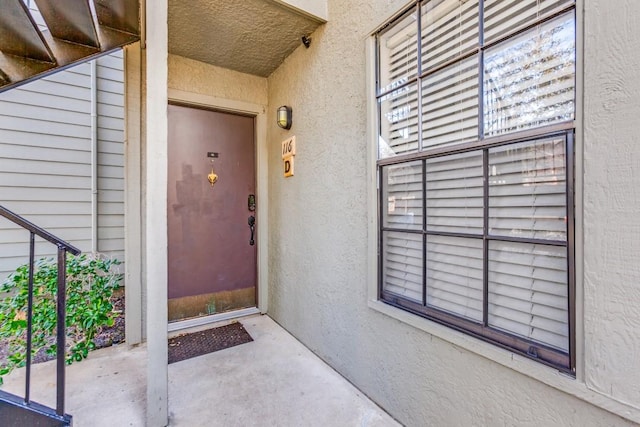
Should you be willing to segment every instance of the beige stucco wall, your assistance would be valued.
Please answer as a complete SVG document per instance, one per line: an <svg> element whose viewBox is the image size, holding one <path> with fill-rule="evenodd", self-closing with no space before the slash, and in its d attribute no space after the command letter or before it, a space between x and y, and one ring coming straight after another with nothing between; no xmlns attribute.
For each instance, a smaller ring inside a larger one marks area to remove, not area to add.
<svg viewBox="0 0 640 427"><path fill-rule="evenodd" d="M640 65L640 31L636 28L640 16L640 2L631 0L621 1L590 0L586 2L584 129L584 291L585 295L584 308L586 382L595 390L640 407L640 214L640 146L638 138L640 131L640 82L637 75Z"/></svg>
<svg viewBox="0 0 640 427"><path fill-rule="evenodd" d="M222 68L176 55L168 55L168 88L231 100L247 102L262 105L267 105L267 79Z"/></svg>
<svg viewBox="0 0 640 427"><path fill-rule="evenodd" d="M640 18L640 1L585 1L584 132L577 140L579 164L584 157L578 200L585 199L578 242L584 241L584 273L579 272L577 280L581 303L580 367L577 379L570 379L540 365L446 330L431 334L369 308L368 224L367 197L370 167L367 115L366 46L367 34L404 6L406 0L357 2L328 1L329 22L315 31L311 48L299 47L268 80L269 106L292 105L294 122L290 132L269 125L270 315L405 425L629 425L633 424L599 407L605 407L640 422L640 265L638 259L640 244L640 191L637 186L640 146L633 137L640 132L640 82L636 77L640 64L640 34L634 25ZM281 173L280 141L291 135L297 135L295 177L286 180ZM275 120L273 108L269 109L268 124Z"/></svg>

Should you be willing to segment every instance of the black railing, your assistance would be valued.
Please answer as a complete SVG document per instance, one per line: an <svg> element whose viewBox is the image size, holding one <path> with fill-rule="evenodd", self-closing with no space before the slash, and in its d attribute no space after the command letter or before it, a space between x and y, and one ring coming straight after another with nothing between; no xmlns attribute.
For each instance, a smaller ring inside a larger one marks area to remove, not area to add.
<svg viewBox="0 0 640 427"><path fill-rule="evenodd" d="M22 405L26 409L31 409L35 412L43 413L43 406L30 401L31 367L32 337L33 287L34 283L35 237L37 236L57 246L57 297L56 350L57 354L56 377L56 403L55 414L60 421L72 420L69 416L65 414L65 344L66 332L65 328L66 310L66 256L68 252L74 255L80 254L80 250L5 208L0 205L0 215L30 232L28 281L27 326L26 359L25 394Z"/></svg>

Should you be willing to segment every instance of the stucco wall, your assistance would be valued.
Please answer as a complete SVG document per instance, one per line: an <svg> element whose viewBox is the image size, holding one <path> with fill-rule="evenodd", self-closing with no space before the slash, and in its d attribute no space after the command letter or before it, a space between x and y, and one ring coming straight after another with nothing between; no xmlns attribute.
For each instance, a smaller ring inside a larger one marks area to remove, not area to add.
<svg viewBox="0 0 640 427"><path fill-rule="evenodd" d="M248 102L261 105L267 105L267 79L218 67L176 55L169 55L168 60L168 88L174 89L231 100Z"/></svg>
<svg viewBox="0 0 640 427"><path fill-rule="evenodd" d="M578 343L585 351L580 357L586 368L576 379L558 378L563 387L552 387L535 378L561 377L551 370L526 359L522 366L535 365L528 375L387 316L368 307L368 274L367 175L368 169L366 53L365 44L369 32L403 7L405 1L376 0L367 2L328 1L329 22L314 33L311 48L299 47L269 79L269 123L274 123L275 106L286 104L293 106L293 128L288 132L269 125L270 315L405 425L627 425L632 423L559 389L577 390L573 393L640 421L640 332L640 269L637 261L640 235L638 173L632 168L639 165L640 147L633 139L638 130L640 83L634 77L640 61L640 35L633 25L640 17L640 1L619 1L614 9L610 2L595 0L586 2L585 79L585 137L578 141L578 151L584 147L584 231L584 275L578 274L577 285L584 297L584 339ZM291 135L297 135L295 177L284 179L281 172L280 141ZM509 358L509 352L497 349L496 353Z"/></svg>
<svg viewBox="0 0 640 427"><path fill-rule="evenodd" d="M638 138L640 131L640 82L637 75L640 68L640 33L636 27L640 16L640 2L631 0L613 2L598 0L587 1L585 45L584 150L584 262L585 358L587 383L596 390L640 407L640 171L640 146Z"/></svg>

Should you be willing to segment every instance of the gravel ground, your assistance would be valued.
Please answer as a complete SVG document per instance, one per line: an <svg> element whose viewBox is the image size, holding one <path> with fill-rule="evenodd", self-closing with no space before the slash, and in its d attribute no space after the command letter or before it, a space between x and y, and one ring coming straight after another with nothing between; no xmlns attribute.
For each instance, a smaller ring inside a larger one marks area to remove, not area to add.
<svg viewBox="0 0 640 427"><path fill-rule="evenodd" d="M125 320L124 315L125 305L124 288L119 288L114 293L112 298L113 310L115 315L113 327L106 327L93 338L96 345L96 349L108 347L115 344L119 344L125 342ZM40 363L46 361L55 359L55 357L47 355L45 351L41 350L34 356L33 363ZM0 340L0 366L4 364L7 356L7 343Z"/></svg>

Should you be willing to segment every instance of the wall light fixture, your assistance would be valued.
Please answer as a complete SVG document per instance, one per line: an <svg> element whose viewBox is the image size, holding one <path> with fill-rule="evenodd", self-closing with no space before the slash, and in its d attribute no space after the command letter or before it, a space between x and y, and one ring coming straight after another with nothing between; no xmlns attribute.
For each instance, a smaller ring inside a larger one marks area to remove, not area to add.
<svg viewBox="0 0 640 427"><path fill-rule="evenodd" d="M277 122L278 126L284 129L290 129L292 124L292 108L287 106L280 106L277 110Z"/></svg>

